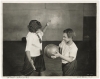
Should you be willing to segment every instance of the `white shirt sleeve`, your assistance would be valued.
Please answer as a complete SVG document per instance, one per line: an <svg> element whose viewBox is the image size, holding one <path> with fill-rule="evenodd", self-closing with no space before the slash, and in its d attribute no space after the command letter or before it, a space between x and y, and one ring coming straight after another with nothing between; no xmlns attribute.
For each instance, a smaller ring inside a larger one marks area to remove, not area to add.
<svg viewBox="0 0 100 79"><path fill-rule="evenodd" d="M75 58L72 59L76 58L77 53L78 49L76 47L72 49L70 49L70 56Z"/></svg>
<svg viewBox="0 0 100 79"><path fill-rule="evenodd" d="M25 51L30 51L31 49L32 41L31 36L27 36L26 39L27 40L26 47Z"/></svg>
<svg viewBox="0 0 100 79"><path fill-rule="evenodd" d="M39 30L36 32L40 35L38 36L43 36L43 32L40 30Z"/></svg>
<svg viewBox="0 0 100 79"><path fill-rule="evenodd" d="M42 31L40 32L41 36L43 36L43 32Z"/></svg>

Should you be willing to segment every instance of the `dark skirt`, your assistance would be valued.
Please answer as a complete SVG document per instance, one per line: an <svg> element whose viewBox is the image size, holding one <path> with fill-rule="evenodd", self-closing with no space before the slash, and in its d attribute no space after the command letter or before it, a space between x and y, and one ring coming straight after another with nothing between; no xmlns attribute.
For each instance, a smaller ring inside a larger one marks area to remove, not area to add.
<svg viewBox="0 0 100 79"><path fill-rule="evenodd" d="M25 53L24 62L23 69L21 71L22 75L29 76L30 74L34 72L34 70L31 64L28 59L26 54Z"/></svg>
<svg viewBox="0 0 100 79"><path fill-rule="evenodd" d="M37 72L41 72L46 70L45 65L43 54L41 54L41 55L36 57L32 57L32 58L34 62L35 67Z"/></svg>
<svg viewBox="0 0 100 79"><path fill-rule="evenodd" d="M77 60L75 60L71 62L66 64L62 64L63 77L64 76L77 76L78 75L77 72Z"/></svg>

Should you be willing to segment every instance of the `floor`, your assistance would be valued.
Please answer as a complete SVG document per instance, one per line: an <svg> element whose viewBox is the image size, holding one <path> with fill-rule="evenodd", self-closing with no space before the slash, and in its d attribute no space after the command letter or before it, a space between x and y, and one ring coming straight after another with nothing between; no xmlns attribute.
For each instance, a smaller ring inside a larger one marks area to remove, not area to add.
<svg viewBox="0 0 100 79"><path fill-rule="evenodd" d="M24 62L25 50L24 52L25 48L25 44L27 43L20 41L4 41L3 44L3 76L12 76L11 72L16 68L17 70L19 69L20 71L23 66ZM80 41L76 41L78 42L75 42L77 46L79 49L77 55L78 68L77 71L79 76L96 76L96 51L94 48L93 50L89 43ZM51 59L47 57L44 54L44 58L46 67L45 76L62 76L61 61L61 59L59 58L55 59ZM44 41L43 44L43 49L46 45L51 44L55 44L57 45L61 42L59 41Z"/></svg>

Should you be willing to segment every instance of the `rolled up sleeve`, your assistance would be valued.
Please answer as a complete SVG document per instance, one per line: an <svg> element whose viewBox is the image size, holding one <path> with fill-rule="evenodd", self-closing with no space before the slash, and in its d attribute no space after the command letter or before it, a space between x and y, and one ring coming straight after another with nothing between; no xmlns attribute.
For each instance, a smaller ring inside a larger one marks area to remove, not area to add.
<svg viewBox="0 0 100 79"><path fill-rule="evenodd" d="M70 49L70 56L75 58L72 59L75 59L77 54L78 49L76 48L72 48L74 49Z"/></svg>

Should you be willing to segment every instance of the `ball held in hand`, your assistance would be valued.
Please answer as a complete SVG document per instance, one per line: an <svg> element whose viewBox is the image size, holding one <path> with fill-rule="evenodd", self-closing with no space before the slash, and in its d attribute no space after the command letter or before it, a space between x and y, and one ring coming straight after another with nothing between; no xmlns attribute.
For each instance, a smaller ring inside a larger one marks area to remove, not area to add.
<svg viewBox="0 0 100 79"><path fill-rule="evenodd" d="M55 56L55 53L56 55L58 51L59 53L59 47L56 45L52 44L48 44L44 49L44 54L49 58L51 58L51 56Z"/></svg>

